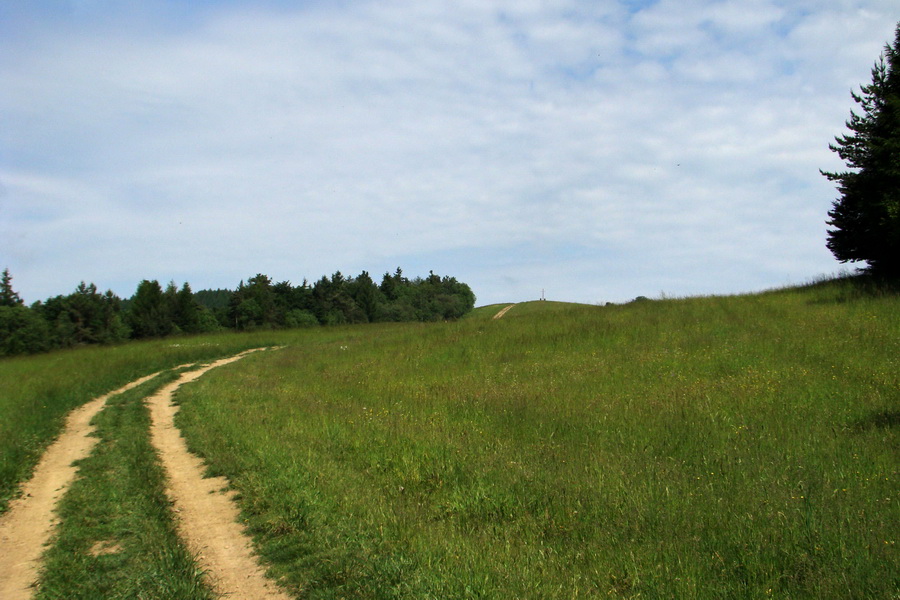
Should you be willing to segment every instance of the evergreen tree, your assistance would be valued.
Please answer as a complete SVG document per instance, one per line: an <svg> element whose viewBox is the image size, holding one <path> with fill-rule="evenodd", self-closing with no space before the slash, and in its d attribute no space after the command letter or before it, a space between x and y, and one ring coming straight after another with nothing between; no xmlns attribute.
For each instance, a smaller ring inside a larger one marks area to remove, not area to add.
<svg viewBox="0 0 900 600"><path fill-rule="evenodd" d="M236 329L252 329L264 327L273 327L283 320L279 315L275 292L270 278L262 274L258 274L248 280L247 284L241 281L231 300L228 310L229 321Z"/></svg>
<svg viewBox="0 0 900 600"><path fill-rule="evenodd" d="M890 276L900 275L900 22L898 24L893 45L887 44L882 55L872 70L872 83L861 87L861 94L852 93L853 100L862 107L862 114L852 113L846 124L851 133L835 137L836 143L829 146L846 163L850 170L839 172L822 172L828 179L836 182L841 197L833 203L830 216L827 246L840 262L866 261L872 273Z"/></svg>
<svg viewBox="0 0 900 600"><path fill-rule="evenodd" d="M81 282L73 294L48 299L44 304L36 303L33 308L50 326L52 345L58 347L69 347L82 344L107 343L121 340L127 337L128 330L121 318L121 300L110 291L105 294L98 293L96 284Z"/></svg>
<svg viewBox="0 0 900 600"><path fill-rule="evenodd" d="M192 291L188 283L186 281L180 290L176 293L173 314L174 325L183 333L196 333L201 331L200 314L200 306L194 298Z"/></svg>
<svg viewBox="0 0 900 600"><path fill-rule="evenodd" d="M38 310L31 309L25 306L19 295L12 289L12 278L7 267L3 272L0 281L0 356L39 352L48 350L51 346L51 338L49 325Z"/></svg>
<svg viewBox="0 0 900 600"><path fill-rule="evenodd" d="M0 280L0 356L37 352L86 344L108 343L128 338L162 337L179 332L190 333L216 331L223 327L242 329L316 326L320 324L346 324L385 321L427 321L459 318L474 306L475 297L467 285L451 277L441 277L432 272L425 278L407 279L399 267L393 274L386 273L379 287L365 270L356 278L347 278L339 270L330 277L324 276L311 287L305 278L301 286L293 287L288 280L275 284L265 275L259 274L240 284L237 290L205 290L194 294L187 282L180 289L171 281L164 291L158 281L142 280L132 298L124 302L110 291L100 295L95 284L82 282L68 297L60 295L26 307L13 288L9 270L5 269Z"/></svg>
<svg viewBox="0 0 900 600"><path fill-rule="evenodd" d="M42 317L38 311L22 306L12 306L0 305L0 356L41 352L51 349L51 338L49 325Z"/></svg>
<svg viewBox="0 0 900 600"><path fill-rule="evenodd" d="M158 281L143 280L138 286L135 294L131 300L127 321L132 330L132 336L136 338L161 337L170 334L173 328L173 324L169 312L165 295Z"/></svg>
<svg viewBox="0 0 900 600"><path fill-rule="evenodd" d="M202 290L194 293L194 298L200 306L199 313L200 329L205 332L214 331L220 328L233 326L233 322L229 320L228 313L228 309L234 294L231 290L223 289L218 289L214 290Z"/></svg>
<svg viewBox="0 0 900 600"><path fill-rule="evenodd" d="M12 278L7 267L2 274L2 279L0 279L0 306L14 307L23 305L23 302L19 295L13 289L11 284Z"/></svg>
<svg viewBox="0 0 900 600"><path fill-rule="evenodd" d="M103 329L100 341L104 343L118 341L126 339L130 336L130 330L125 321L122 309L122 300L110 290L107 290L103 296L102 308L103 322Z"/></svg>
<svg viewBox="0 0 900 600"><path fill-rule="evenodd" d="M397 298L397 285L394 278L389 273L385 273L382 278L382 281L379 287L379 289L388 302L394 302Z"/></svg>
<svg viewBox="0 0 900 600"><path fill-rule="evenodd" d="M212 310L221 309L226 309L228 306L233 293L231 290L223 289L218 289L214 290L201 290L193 294L195 299L200 305Z"/></svg>
<svg viewBox="0 0 900 600"><path fill-rule="evenodd" d="M376 322L379 317L379 308L382 303L382 295L378 287L374 282L368 272L364 271L357 278L350 283L349 288L349 295L365 316L365 320L369 322Z"/></svg>
<svg viewBox="0 0 900 600"><path fill-rule="evenodd" d="M324 275L312 285L313 312L321 324L335 324L336 319L332 313L334 292L332 284L328 277Z"/></svg>

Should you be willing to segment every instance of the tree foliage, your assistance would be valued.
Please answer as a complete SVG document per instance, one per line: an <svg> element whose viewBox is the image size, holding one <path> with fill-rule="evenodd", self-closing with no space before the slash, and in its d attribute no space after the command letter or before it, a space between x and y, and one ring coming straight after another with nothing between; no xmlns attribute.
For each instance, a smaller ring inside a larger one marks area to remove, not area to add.
<svg viewBox="0 0 900 600"><path fill-rule="evenodd" d="M24 306L12 306L0 305L0 356L5 356L41 352L49 350L51 346L50 326L37 312Z"/></svg>
<svg viewBox="0 0 900 600"><path fill-rule="evenodd" d="M425 321L457 319L474 307L475 297L469 286L451 277L440 277L431 272L427 279L406 279L399 268L394 274L385 274L379 286L365 270L357 277L347 277L339 271L330 276L323 276L310 286L306 280L299 286L292 286L288 280L274 284L264 275L258 275L250 279L247 284L241 283L231 298L227 314L227 326L239 329L248 329L368 323L390 321Z"/></svg>
<svg viewBox="0 0 900 600"><path fill-rule="evenodd" d="M186 282L179 289L173 280L164 289L157 280L142 280L131 298L123 301L110 291L101 294L94 284L81 283L72 294L54 297L27 307L12 287L12 278L6 268L0 281L0 356L38 352L81 345L206 332L226 328L241 330L306 327L390 321L433 321L459 318L474 307L475 297L469 286L451 277L441 277L431 272L427 278L407 279L399 267L393 274L385 273L379 286L365 270L357 277L346 277L339 271L310 285L305 278L300 286L294 286L288 281L274 283L267 275L259 274L239 283L237 290L204 290L194 293Z"/></svg>
<svg viewBox="0 0 900 600"><path fill-rule="evenodd" d="M139 284L135 293L131 300L128 315L128 321L134 338L150 338L168 335L173 330L170 312L167 306L163 291L158 281L143 280Z"/></svg>
<svg viewBox="0 0 900 600"><path fill-rule="evenodd" d="M846 164L849 170L838 172L822 172L830 181L836 182L840 195L829 212L829 226L827 246L840 262L865 261L872 273L891 276L900 275L900 23L898 23L893 44L886 45L883 53L872 69L872 84L861 86L861 94L852 93L853 100L863 109L860 115L853 111L846 125L850 132L835 138L836 143L829 146Z"/></svg>
<svg viewBox="0 0 900 600"><path fill-rule="evenodd" d="M7 267L2 274L2 279L0 279L0 306L5 307L14 307L21 306L23 302L18 293L13 290L12 285L12 278Z"/></svg>
<svg viewBox="0 0 900 600"><path fill-rule="evenodd" d="M50 333L49 346L54 347L69 347L87 344L109 343L128 339L129 330L123 319L121 301L116 295L109 291L103 294L99 293L95 285L81 282L74 292L66 296L56 296L43 303L37 303L30 308L47 323Z"/></svg>

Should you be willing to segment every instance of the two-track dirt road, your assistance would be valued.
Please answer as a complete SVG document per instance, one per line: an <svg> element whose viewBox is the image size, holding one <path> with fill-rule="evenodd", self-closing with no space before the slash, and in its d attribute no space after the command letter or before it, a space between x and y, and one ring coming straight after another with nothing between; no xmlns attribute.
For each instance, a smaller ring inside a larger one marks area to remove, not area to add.
<svg viewBox="0 0 900 600"><path fill-rule="evenodd" d="M88 456L98 440L90 435L95 429L89 424L93 418L105 405L108 398L131 389L151 379L158 374L153 374L132 382L123 387L93 400L72 411L67 418L63 432L57 440L48 447L35 469L33 476L22 488L22 495L11 503L8 511L0 517L0 600L23 600L31 597L33 583L37 578L41 554L45 545L49 540L56 522L54 508L76 476L77 468L73 463Z"/></svg>
<svg viewBox="0 0 900 600"><path fill-rule="evenodd" d="M201 460L188 452L186 444L173 422L178 408L172 404L173 393L182 385L195 380L211 369L237 361L256 349L210 363L188 371L147 399L152 421L151 439L159 454L168 477L167 492L173 501L179 531L217 592L226 597L245 600L286 599L290 598L267 578L254 557L250 541L237 521L238 511L227 490L228 482L223 478L204 478L204 466ZM109 397L133 388L153 378L153 374L93 400L71 413L62 434L47 450L36 468L32 479L23 486L22 496L10 504L10 510L0 518L0 600L26 600L32 597L40 566L41 552L52 535L56 520L54 508L77 474L77 469L72 463L89 455L98 440L90 435L94 429L89 422L104 406Z"/></svg>
<svg viewBox="0 0 900 600"><path fill-rule="evenodd" d="M151 441L158 451L168 476L167 492L175 507L179 532L197 558L200 568L205 570L215 590L227 597L245 600L286 599L290 598L264 575L264 571L254 557L250 540L237 520L238 509L227 490L228 482L225 477L205 478L203 461L189 452L184 439L173 422L178 409L172 402L173 393L182 385L198 378L209 370L236 361L255 349L235 356L217 361L199 369L184 373L178 380L162 388L148 400L151 416Z"/></svg>

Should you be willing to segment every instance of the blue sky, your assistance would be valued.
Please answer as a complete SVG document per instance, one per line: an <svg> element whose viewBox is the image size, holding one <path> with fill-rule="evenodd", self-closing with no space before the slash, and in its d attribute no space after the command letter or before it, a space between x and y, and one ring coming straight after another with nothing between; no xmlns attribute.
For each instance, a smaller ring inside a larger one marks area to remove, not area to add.
<svg viewBox="0 0 900 600"><path fill-rule="evenodd" d="M870 80L870 69L900 18L894 0L600 0L260 2L90 1L0 1L0 266L10 268L16 290L29 302L72 291L82 279L129 297L143 278L190 283L194 289L230 287L259 272L297 284L339 270L349 276L368 270L376 279L400 265L408 275L450 274L472 285L480 304L538 298L595 303L645 296L741 293L800 282L841 269L825 247L827 212L837 192L817 171L842 167L827 147L854 107L849 93Z"/></svg>

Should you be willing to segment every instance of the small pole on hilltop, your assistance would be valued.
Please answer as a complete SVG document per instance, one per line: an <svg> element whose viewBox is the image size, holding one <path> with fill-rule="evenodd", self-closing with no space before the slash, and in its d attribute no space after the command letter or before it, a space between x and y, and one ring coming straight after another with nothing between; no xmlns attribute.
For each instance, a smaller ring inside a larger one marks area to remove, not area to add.
<svg viewBox="0 0 900 600"><path fill-rule="evenodd" d="M544 289L542 289L541 297L541 301L545 301L545 298Z"/></svg>

